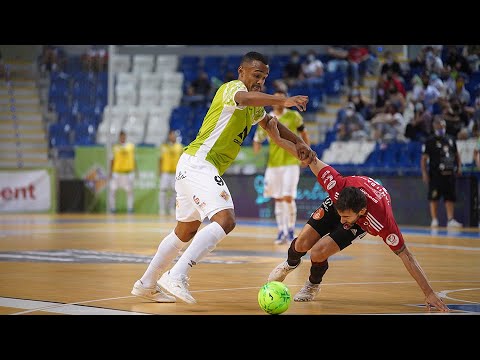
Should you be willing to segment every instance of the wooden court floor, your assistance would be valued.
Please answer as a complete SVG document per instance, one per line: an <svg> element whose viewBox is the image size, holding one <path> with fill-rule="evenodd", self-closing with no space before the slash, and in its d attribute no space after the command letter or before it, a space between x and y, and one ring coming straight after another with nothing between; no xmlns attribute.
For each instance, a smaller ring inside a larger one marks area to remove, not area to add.
<svg viewBox="0 0 480 360"><path fill-rule="evenodd" d="M198 304L188 304L181 301L169 304L151 302L132 296L130 292L135 281L141 277L161 240L175 225L174 219L167 217L134 215L93 215L77 214L41 215L9 214L0 216L0 315L267 315L258 306L257 293L273 268L285 259L288 245L274 245L276 230L273 220L238 219L236 228L202 261L191 271L190 289ZM401 261L379 238L367 236L330 259L330 267L324 278L321 292L313 302L303 303L292 302L288 310L280 316L303 315L440 314L428 311L423 304L423 293L405 269ZM478 228L450 231L443 227L433 232L430 228L401 226L407 243L426 273L435 290L440 293L452 310L451 314L480 314L480 232ZM309 274L308 254L299 268L284 280L293 296L302 286ZM296 234L306 221L298 220Z"/></svg>

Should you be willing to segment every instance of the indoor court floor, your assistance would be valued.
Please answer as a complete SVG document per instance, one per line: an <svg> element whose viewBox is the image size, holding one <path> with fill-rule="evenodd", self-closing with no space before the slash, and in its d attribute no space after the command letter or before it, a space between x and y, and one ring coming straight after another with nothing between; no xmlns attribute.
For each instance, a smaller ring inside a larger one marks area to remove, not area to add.
<svg viewBox="0 0 480 360"><path fill-rule="evenodd" d="M133 296L130 292L135 281L141 277L160 242L174 227L176 221L169 217L128 214L106 215L66 214L49 215L8 214L0 216L0 314L9 315L268 315L261 310L257 301L258 290L265 282L271 270L286 257L288 245L275 245L276 227L273 220L237 219L237 227L203 260L191 270L190 289L198 304L188 304L178 299L176 303L156 303ZM280 315L366 315L377 314L400 315L419 314L448 316L453 314L472 315L480 314L480 230L476 228L465 228L453 231L441 227L435 230L419 227L400 226L407 243L426 273L432 285L451 309L450 313L429 312L423 302L423 294L398 257L377 237L367 236L329 259L329 269L324 277L322 288L315 301L304 303L292 301L287 311ZM301 266L284 280L293 295L300 289L308 276L310 263L307 253ZM297 235L306 221L298 220Z"/></svg>

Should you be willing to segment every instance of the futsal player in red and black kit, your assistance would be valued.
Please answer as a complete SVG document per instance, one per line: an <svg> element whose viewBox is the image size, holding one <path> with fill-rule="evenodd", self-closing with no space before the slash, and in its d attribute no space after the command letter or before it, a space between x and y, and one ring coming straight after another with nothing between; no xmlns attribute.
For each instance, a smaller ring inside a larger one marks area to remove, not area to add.
<svg viewBox="0 0 480 360"><path fill-rule="evenodd" d="M425 295L425 302L428 308L434 307L440 311L445 312L450 310L443 301L434 291L420 265L406 245L393 214L390 195L384 187L367 176L342 176L335 169L317 158L309 164L311 170L316 176L319 183L329 195L312 215L298 236L291 242L286 260L273 269L269 276L267 281L283 281L288 274L300 265L302 257L309 251L311 262L310 275L304 286L294 297L294 301L312 301L319 292L322 279L328 268L328 258L352 244L354 240L362 238L368 233L375 236L380 236L395 254L399 256L407 270L417 283ZM292 155L296 154L294 144L279 137L278 141L282 141Z"/></svg>

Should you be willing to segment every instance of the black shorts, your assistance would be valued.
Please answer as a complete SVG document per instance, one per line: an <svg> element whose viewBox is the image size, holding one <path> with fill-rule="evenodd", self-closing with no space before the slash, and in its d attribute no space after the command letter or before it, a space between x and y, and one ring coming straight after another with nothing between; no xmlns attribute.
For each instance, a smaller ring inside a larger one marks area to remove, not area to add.
<svg viewBox="0 0 480 360"><path fill-rule="evenodd" d="M430 180L428 190L428 200L432 200L436 201L443 197L444 200L451 201L456 201L456 180L455 175L430 175Z"/></svg>
<svg viewBox="0 0 480 360"><path fill-rule="evenodd" d="M355 224L349 229L344 229L339 216L333 203L330 197L327 197L316 211L313 212L307 223L315 229L319 234L322 237L329 234L341 250L352 244L353 240L364 237L366 233L359 225Z"/></svg>

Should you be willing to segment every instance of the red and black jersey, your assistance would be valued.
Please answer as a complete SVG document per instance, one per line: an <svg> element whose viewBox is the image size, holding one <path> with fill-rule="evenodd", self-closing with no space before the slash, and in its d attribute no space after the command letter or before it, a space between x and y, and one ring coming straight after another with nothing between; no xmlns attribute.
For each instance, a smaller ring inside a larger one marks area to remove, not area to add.
<svg viewBox="0 0 480 360"><path fill-rule="evenodd" d="M321 186L325 189L335 204L340 192L343 188L351 186L358 188L364 193L367 199L367 211L365 215L360 217L356 223L363 229L370 234L375 236L379 235L392 251L399 250L404 244L404 240L393 215L391 203L391 198L387 190L373 179L365 176L350 176L344 177L333 168L331 166L327 166L318 173L317 180Z"/></svg>

